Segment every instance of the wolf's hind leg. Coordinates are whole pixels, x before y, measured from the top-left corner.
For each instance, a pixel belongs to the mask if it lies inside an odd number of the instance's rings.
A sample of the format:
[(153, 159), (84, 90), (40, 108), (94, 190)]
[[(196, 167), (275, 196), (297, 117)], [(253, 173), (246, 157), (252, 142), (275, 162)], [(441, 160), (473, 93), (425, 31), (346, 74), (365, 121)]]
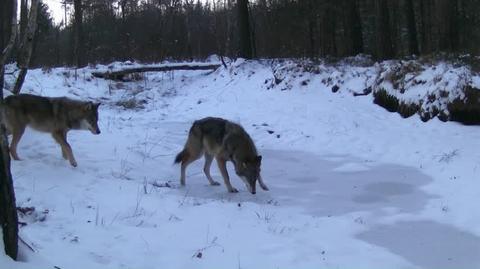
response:
[(204, 154), (205, 157), (204, 172), (208, 180), (211, 185), (216, 186), (220, 185), (220, 183), (212, 179), (210, 172), (210, 168), (213, 160), (213, 156), (207, 153)]
[(66, 136), (66, 132), (64, 131), (57, 131), (53, 133), (52, 134), (52, 135), (56, 142), (59, 143), (62, 149), (62, 156), (64, 152), (66, 156), (70, 163), (73, 167), (77, 167), (77, 163), (74, 157), (71, 147), (67, 141)]
[[(57, 141), (60, 144), (61, 148), (62, 157), (66, 160), (70, 160), (69, 159), (68, 153), (64, 146)], [(60, 134), (63, 141), (64, 139), (66, 143), (66, 132), (64, 131), (60, 132), (59, 131), (59, 136)], [(73, 153), (72, 154), (73, 156)]]
[(11, 155), (14, 160), (20, 160), (17, 153), (17, 147), (20, 140), (25, 130), (25, 126), (21, 126), (23, 127), (19, 127), (12, 130), (12, 140), (10, 146), (10, 151)]
[(180, 182), (182, 186), (185, 186), (186, 184), (186, 169), (188, 165), (201, 157), (201, 153), (203, 152), (199, 152), (191, 153), (190, 151), (186, 151), (184, 157), (181, 162), (181, 175)]
[(231, 185), (229, 178), (228, 172), (226, 168), (226, 160), (220, 157), (217, 157), (216, 160), (220, 171), (224, 180), (226, 186), (229, 192), (233, 193), (237, 193), (239, 191)]

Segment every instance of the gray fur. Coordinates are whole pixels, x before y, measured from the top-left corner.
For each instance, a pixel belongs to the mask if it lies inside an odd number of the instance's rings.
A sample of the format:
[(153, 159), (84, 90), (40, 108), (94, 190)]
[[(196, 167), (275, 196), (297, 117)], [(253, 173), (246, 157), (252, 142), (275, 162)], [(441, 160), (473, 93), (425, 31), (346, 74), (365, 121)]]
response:
[(175, 158), (175, 163), (181, 163), (181, 185), (185, 185), (186, 168), (189, 164), (203, 156), (205, 156), (204, 172), (208, 180), (211, 185), (219, 185), (219, 183), (213, 180), (210, 174), (210, 165), (215, 157), (226, 186), (229, 192), (238, 192), (230, 183), (229, 176), (226, 167), (226, 162), (229, 161), (233, 162), (236, 174), (243, 180), (251, 194), (256, 194), (256, 181), (258, 180), (262, 189), (268, 190), (260, 175), (261, 157), (258, 155), (257, 150), (252, 139), (241, 126), (237, 124), (224, 119), (208, 117), (194, 122), (189, 132), (188, 138), (184, 148)]
[(8, 132), (12, 133), (12, 140), (10, 146), (10, 151), (13, 159), (20, 160), (17, 153), (17, 146), (27, 126), (39, 131), (51, 133), (56, 142), (60, 144), (62, 151), (62, 156), (69, 161), (72, 166), (76, 167), (77, 163), (75, 159), (71, 148), (67, 141), (67, 133), (71, 130), (89, 130), (94, 134), (101, 134), (98, 125), (98, 109), (99, 103), (87, 102), (75, 100), (64, 97), (45, 97), (28, 94), (7, 96), (2, 107), (2, 120)]

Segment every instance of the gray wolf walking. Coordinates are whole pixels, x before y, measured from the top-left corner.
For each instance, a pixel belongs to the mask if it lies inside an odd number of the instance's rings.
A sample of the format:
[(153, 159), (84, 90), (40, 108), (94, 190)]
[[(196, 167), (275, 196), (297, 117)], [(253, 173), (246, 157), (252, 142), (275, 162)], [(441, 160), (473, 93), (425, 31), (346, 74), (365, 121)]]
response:
[(2, 114), (3, 122), (8, 132), (12, 134), (12, 138), (10, 146), (10, 151), (11, 155), (14, 160), (20, 160), (17, 151), (17, 146), (27, 126), (39, 131), (51, 133), (54, 139), (61, 147), (63, 159), (68, 159), (71, 165), (76, 167), (77, 163), (73, 155), (71, 147), (67, 141), (67, 133), (71, 130), (89, 130), (96, 135), (100, 134), (100, 130), (97, 124), (99, 103), (87, 102), (75, 100), (64, 97), (45, 97), (28, 94), (21, 94), (5, 97), (2, 109)]
[(256, 194), (256, 181), (258, 180), (260, 187), (264, 190), (268, 190), (260, 174), (260, 169), (262, 157), (257, 154), (256, 148), (251, 138), (241, 126), (237, 124), (221, 118), (209, 117), (195, 121), (190, 129), (187, 141), (183, 150), (175, 157), (175, 163), (181, 163), (181, 174), (180, 183), (184, 187), (187, 166), (194, 161), (200, 158), (203, 154), (205, 158), (204, 172), (208, 180), (211, 185), (221, 185), (213, 180), (210, 174), (210, 167), (214, 157), (215, 158), (226, 186), (229, 192), (239, 192), (231, 185), (226, 167), (226, 162), (229, 161), (233, 162), (236, 174), (240, 177), (245, 184), (247, 188), (252, 194)]

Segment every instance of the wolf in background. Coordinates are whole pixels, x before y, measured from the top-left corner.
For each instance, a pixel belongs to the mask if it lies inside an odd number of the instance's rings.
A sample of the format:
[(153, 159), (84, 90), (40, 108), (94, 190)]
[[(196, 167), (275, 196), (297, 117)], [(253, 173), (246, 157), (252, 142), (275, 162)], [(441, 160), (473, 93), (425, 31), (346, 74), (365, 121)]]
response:
[(17, 146), (27, 126), (39, 131), (51, 133), (52, 137), (61, 147), (63, 159), (68, 159), (71, 165), (76, 167), (77, 163), (73, 155), (71, 147), (67, 141), (67, 133), (71, 130), (89, 130), (96, 135), (100, 134), (100, 130), (98, 126), (98, 108), (100, 103), (87, 102), (75, 100), (64, 97), (45, 97), (28, 94), (20, 94), (6, 97), (1, 110), (2, 114), (2, 120), (8, 132), (12, 134), (12, 138), (10, 146), (10, 151), (11, 155), (14, 160), (20, 160), (17, 151)]

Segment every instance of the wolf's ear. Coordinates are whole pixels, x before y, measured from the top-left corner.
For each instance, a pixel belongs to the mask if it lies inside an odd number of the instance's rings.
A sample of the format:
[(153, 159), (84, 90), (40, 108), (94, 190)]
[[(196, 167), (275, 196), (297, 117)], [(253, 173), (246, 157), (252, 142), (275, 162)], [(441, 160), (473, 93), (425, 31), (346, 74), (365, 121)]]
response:
[(261, 164), (262, 158), (261, 154), (260, 156), (259, 154), (256, 158), (256, 162), (259, 164)]

